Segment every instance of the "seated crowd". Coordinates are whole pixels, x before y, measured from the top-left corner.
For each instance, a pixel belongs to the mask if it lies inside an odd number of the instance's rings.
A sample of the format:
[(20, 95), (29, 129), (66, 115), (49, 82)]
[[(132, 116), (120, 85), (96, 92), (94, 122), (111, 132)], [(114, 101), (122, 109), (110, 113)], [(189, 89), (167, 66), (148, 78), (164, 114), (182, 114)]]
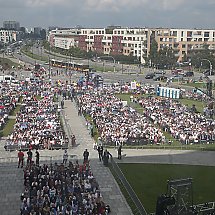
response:
[(16, 117), (16, 121), (13, 132), (9, 137), (7, 143), (7, 149), (10, 147), (26, 148), (39, 149), (48, 148), (46, 149), (51, 149), (55, 147), (61, 147), (65, 142), (65, 136), (60, 124), (60, 121), (57, 112), (57, 108), (53, 101), (53, 96), (50, 94), (46, 94), (42, 99), (38, 99), (31, 94), (26, 94), (23, 98), (23, 103), (21, 108)]
[(16, 88), (12, 87), (11, 87), (6, 83), (1, 83), (0, 86), (1, 95), (0, 98), (0, 129), (2, 130), (4, 126), (5, 125), (8, 118), (8, 116), (15, 108), (20, 97), (19, 93)]
[(99, 132), (101, 139), (105, 142), (116, 146), (120, 144), (146, 144), (150, 143), (151, 144), (156, 143), (154, 144), (165, 142), (165, 137), (162, 132), (161, 129), (152, 125), (147, 118), (130, 107), (123, 105), (122, 101), (111, 93), (105, 90), (95, 91), (85, 91), (85, 93), (78, 97), (78, 105), (82, 108), (82, 112), (90, 115)]
[(138, 101), (143, 107), (145, 109), (144, 114), (147, 118), (148, 116), (154, 124), (158, 124), (165, 131), (169, 132), (173, 138), (179, 139), (183, 144), (204, 143), (214, 143), (215, 139), (215, 120), (207, 118), (200, 113), (196, 113), (186, 106), (174, 100), (167, 98), (158, 98), (152, 97), (154, 98), (142, 98)]
[(24, 170), (24, 185), (25, 187), (24, 192), (21, 196), (21, 215), (77, 215), (81, 214), (102, 215), (108, 214), (110, 210), (109, 206), (105, 206), (100, 193), (99, 186), (92, 173), (89, 163), (79, 164), (77, 160), (76, 162), (69, 162), (69, 165), (63, 164), (59, 164), (38, 166), (31, 164), (27, 165)]

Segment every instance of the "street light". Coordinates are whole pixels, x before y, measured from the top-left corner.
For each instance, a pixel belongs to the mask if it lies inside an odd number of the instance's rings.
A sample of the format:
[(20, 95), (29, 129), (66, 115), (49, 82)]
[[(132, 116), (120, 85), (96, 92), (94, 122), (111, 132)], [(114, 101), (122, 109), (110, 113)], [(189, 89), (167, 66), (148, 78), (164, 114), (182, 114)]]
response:
[[(206, 59), (202, 59), (203, 62), (203, 60), (209, 62), (210, 66), (210, 76), (212, 72), (212, 64), (210, 60)], [(202, 63), (201, 61), (201, 65), (202, 67)]]
[(100, 58), (112, 58), (112, 59), (114, 63), (114, 72), (115, 74), (116, 61), (114, 57), (109, 55), (105, 56), (104, 54), (104, 56), (100, 56)]

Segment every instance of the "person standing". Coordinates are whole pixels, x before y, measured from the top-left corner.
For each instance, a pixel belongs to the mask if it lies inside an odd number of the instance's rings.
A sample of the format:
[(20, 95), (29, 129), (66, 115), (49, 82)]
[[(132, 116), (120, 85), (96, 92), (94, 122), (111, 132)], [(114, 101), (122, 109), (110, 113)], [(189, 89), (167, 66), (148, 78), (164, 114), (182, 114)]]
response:
[(27, 153), (28, 156), (27, 160), (27, 164), (31, 163), (30, 164), (33, 162), (32, 161), (32, 152), (30, 148)]
[(76, 144), (76, 140), (75, 135), (72, 135), (71, 139), (72, 141), (72, 146), (75, 146)]
[(101, 145), (99, 145), (97, 149), (100, 162), (101, 160), (102, 162), (103, 152), (103, 146)]
[(21, 150), (21, 148), (18, 153), (18, 167), (19, 169), (21, 163), (21, 168), (23, 168), (24, 158), (24, 154)]
[(107, 152), (107, 148), (104, 152), (103, 157), (103, 162), (104, 166), (108, 166), (109, 157), (113, 157), (112, 156), (109, 152), (108, 150)]
[(120, 159), (121, 161), (122, 155), (122, 145), (120, 144), (118, 148), (118, 159)]
[(89, 153), (87, 149), (86, 148), (83, 154), (84, 159), (84, 163), (87, 163), (88, 162), (89, 154)]
[(68, 160), (68, 153), (66, 149), (65, 149), (63, 157), (63, 164), (65, 164), (65, 166)]
[(35, 155), (36, 159), (36, 165), (39, 166), (39, 161), (40, 155), (38, 151), (37, 149), (35, 153), (36, 153), (36, 157)]

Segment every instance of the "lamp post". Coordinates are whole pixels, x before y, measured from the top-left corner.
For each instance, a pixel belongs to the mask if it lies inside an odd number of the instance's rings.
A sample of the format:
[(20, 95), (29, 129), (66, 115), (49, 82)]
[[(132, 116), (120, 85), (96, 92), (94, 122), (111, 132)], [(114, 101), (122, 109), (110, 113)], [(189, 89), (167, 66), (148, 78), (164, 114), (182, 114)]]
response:
[(115, 58), (112, 56), (108, 55), (106, 56), (100, 56), (100, 58), (112, 58), (112, 59), (114, 63), (114, 74), (116, 70), (115, 71), (116, 63)]
[[(210, 60), (206, 59), (202, 59), (200, 60), (209, 62), (210, 66), (210, 76), (212, 72), (212, 64)], [(201, 64), (202, 66), (202, 61)]]
[(51, 75), (50, 72), (51, 74), (50, 61), (50, 55), (48, 56), (49, 62), (49, 80)]

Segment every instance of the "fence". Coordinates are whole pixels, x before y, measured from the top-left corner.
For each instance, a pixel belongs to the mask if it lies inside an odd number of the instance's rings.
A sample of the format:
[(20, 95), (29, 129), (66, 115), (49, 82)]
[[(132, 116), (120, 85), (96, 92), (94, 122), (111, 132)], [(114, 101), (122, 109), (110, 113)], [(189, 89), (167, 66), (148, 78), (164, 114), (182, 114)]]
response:
[(131, 186), (125, 177), (118, 165), (114, 160), (115, 159), (111, 158), (112, 169), (117, 180), (121, 186), (122, 191), (126, 191), (128, 194), (127, 198), (129, 199), (127, 201), (131, 203), (131, 205), (135, 205), (134, 206), (132, 209), (132, 210), (135, 215), (147, 215), (147, 213), (145, 209), (139, 199)]
[[(52, 164), (56, 162), (58, 163), (62, 163), (63, 159), (63, 153), (62, 155), (52, 156), (40, 156), (40, 164), (48, 164), (48, 165)], [(18, 157), (10, 156), (12, 157), (0, 157), (0, 167), (8, 166), (17, 165), (18, 161)], [(68, 162), (72, 161), (73, 163), (76, 159), (77, 161), (77, 155), (68, 155)], [(25, 157), (24, 159), (24, 163), (25, 165), (27, 161), (27, 157)]]

